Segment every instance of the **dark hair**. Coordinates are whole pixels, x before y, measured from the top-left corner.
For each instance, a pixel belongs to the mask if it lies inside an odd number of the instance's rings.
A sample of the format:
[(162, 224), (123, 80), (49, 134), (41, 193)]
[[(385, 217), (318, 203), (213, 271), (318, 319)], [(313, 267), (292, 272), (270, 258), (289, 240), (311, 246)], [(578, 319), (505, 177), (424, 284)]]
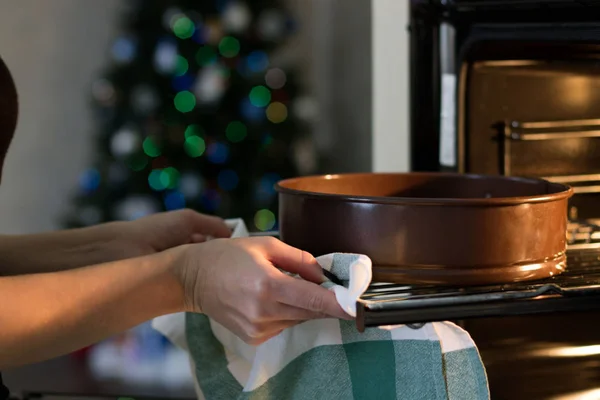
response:
[(18, 100), (16, 87), (7, 66), (0, 57), (0, 173), (2, 168), (6, 155), (15, 131), (18, 113)]

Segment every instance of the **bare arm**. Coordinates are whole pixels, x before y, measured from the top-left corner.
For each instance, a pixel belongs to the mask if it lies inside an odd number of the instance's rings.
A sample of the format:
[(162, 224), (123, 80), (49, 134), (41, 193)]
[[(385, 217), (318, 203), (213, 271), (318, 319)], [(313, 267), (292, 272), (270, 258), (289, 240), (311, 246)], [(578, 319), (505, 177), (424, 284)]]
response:
[[(43, 360), (63, 354), (95, 342), (157, 316), (181, 311), (202, 312), (219, 322), (249, 343), (261, 343), (286, 328), (308, 319), (328, 317), (349, 318), (337, 303), (334, 293), (316, 284), (323, 282), (323, 273), (315, 259), (309, 254), (289, 246), (273, 238), (247, 238), (243, 239), (222, 239), (200, 244), (178, 246), (155, 254), (87, 267), (55, 272), (0, 277), (0, 369)], [(303, 277), (309, 281), (293, 278), (283, 273), (275, 266)]]
[(0, 369), (38, 361), (61, 355), (98, 341), (157, 316), (183, 310), (184, 301), (182, 288), (170, 269), (174, 262), (172, 252), (167, 251), (159, 254), (66, 271), (7, 277), (0, 277)]
[(221, 237), (229, 237), (231, 232), (222, 219), (200, 214), (191, 210), (180, 210), (154, 214), (134, 221), (105, 223), (91, 227), (28, 235), (0, 235), (0, 276), (57, 271), (92, 265), (151, 254), (184, 244), (201, 241), (207, 236)]
[(97, 264), (118, 259), (115, 255), (116, 245), (113, 241), (114, 237), (110, 232), (119, 226), (117, 222), (93, 227), (36, 234), (22, 235), (0, 235), (0, 276), (14, 275), (67, 270), (83, 266)]

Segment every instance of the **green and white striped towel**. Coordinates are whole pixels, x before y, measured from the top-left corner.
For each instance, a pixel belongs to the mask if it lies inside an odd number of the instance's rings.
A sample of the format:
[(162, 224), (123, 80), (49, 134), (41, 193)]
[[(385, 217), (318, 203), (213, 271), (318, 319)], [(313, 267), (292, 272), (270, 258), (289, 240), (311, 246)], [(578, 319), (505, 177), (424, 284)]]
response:
[[(214, 400), (246, 399), (257, 400), (296, 400), (347, 399), (351, 400), (424, 399), (472, 400), (489, 399), (488, 384), (484, 367), (474, 343), (467, 332), (449, 322), (429, 323), (417, 330), (403, 325), (369, 328), (363, 333), (357, 332), (354, 322), (334, 319), (312, 320), (285, 330), (281, 334), (258, 346), (247, 345), (225, 328), (203, 314), (181, 313), (158, 318), (153, 321), (153, 326), (173, 342), (188, 352), (199, 399)], [(322, 267), (330, 271), (345, 283), (343, 287), (328, 282), (323, 285), (335, 291), (338, 302), (350, 314), (355, 315), (355, 301), (371, 282), (371, 263), (367, 256), (348, 254), (332, 254), (317, 258)], [(234, 236), (244, 236), (248, 233), (240, 220), (228, 221), (234, 228)]]

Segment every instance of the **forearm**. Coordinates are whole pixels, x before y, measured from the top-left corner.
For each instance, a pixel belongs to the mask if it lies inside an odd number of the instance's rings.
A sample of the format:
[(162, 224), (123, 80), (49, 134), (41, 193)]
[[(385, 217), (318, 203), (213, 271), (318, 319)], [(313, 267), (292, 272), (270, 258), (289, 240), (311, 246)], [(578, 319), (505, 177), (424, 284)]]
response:
[(8, 277), (0, 277), (0, 369), (43, 360), (64, 354), (98, 341), (157, 316), (183, 310), (183, 291), (168, 267), (173, 261), (173, 252), (165, 252), (160, 254), (59, 272)]
[(111, 261), (115, 259), (110, 248), (113, 244), (114, 238), (111, 234), (111, 227), (115, 227), (117, 223), (112, 223), (87, 228), (75, 229), (36, 234), (22, 235), (0, 235), (0, 276), (59, 271)]

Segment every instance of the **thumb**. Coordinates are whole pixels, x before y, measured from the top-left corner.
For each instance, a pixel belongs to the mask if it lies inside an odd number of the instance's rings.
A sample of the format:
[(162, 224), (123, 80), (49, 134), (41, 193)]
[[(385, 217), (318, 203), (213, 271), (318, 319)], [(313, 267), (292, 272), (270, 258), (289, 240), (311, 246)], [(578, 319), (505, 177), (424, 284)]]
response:
[(298, 274), (303, 278), (314, 283), (321, 284), (326, 280), (322, 269), (314, 257), (307, 252), (288, 245), (277, 239), (270, 237), (265, 238), (256, 238), (264, 241), (264, 245), (265, 257), (275, 266), (281, 269), (294, 274)]
[(352, 317), (345, 313), (337, 301), (334, 292), (333, 292), (313, 283), (283, 275), (280, 279), (279, 290), (277, 290), (277, 300), (282, 303), (295, 307), (321, 314), (325, 314), (337, 318), (350, 320)]

